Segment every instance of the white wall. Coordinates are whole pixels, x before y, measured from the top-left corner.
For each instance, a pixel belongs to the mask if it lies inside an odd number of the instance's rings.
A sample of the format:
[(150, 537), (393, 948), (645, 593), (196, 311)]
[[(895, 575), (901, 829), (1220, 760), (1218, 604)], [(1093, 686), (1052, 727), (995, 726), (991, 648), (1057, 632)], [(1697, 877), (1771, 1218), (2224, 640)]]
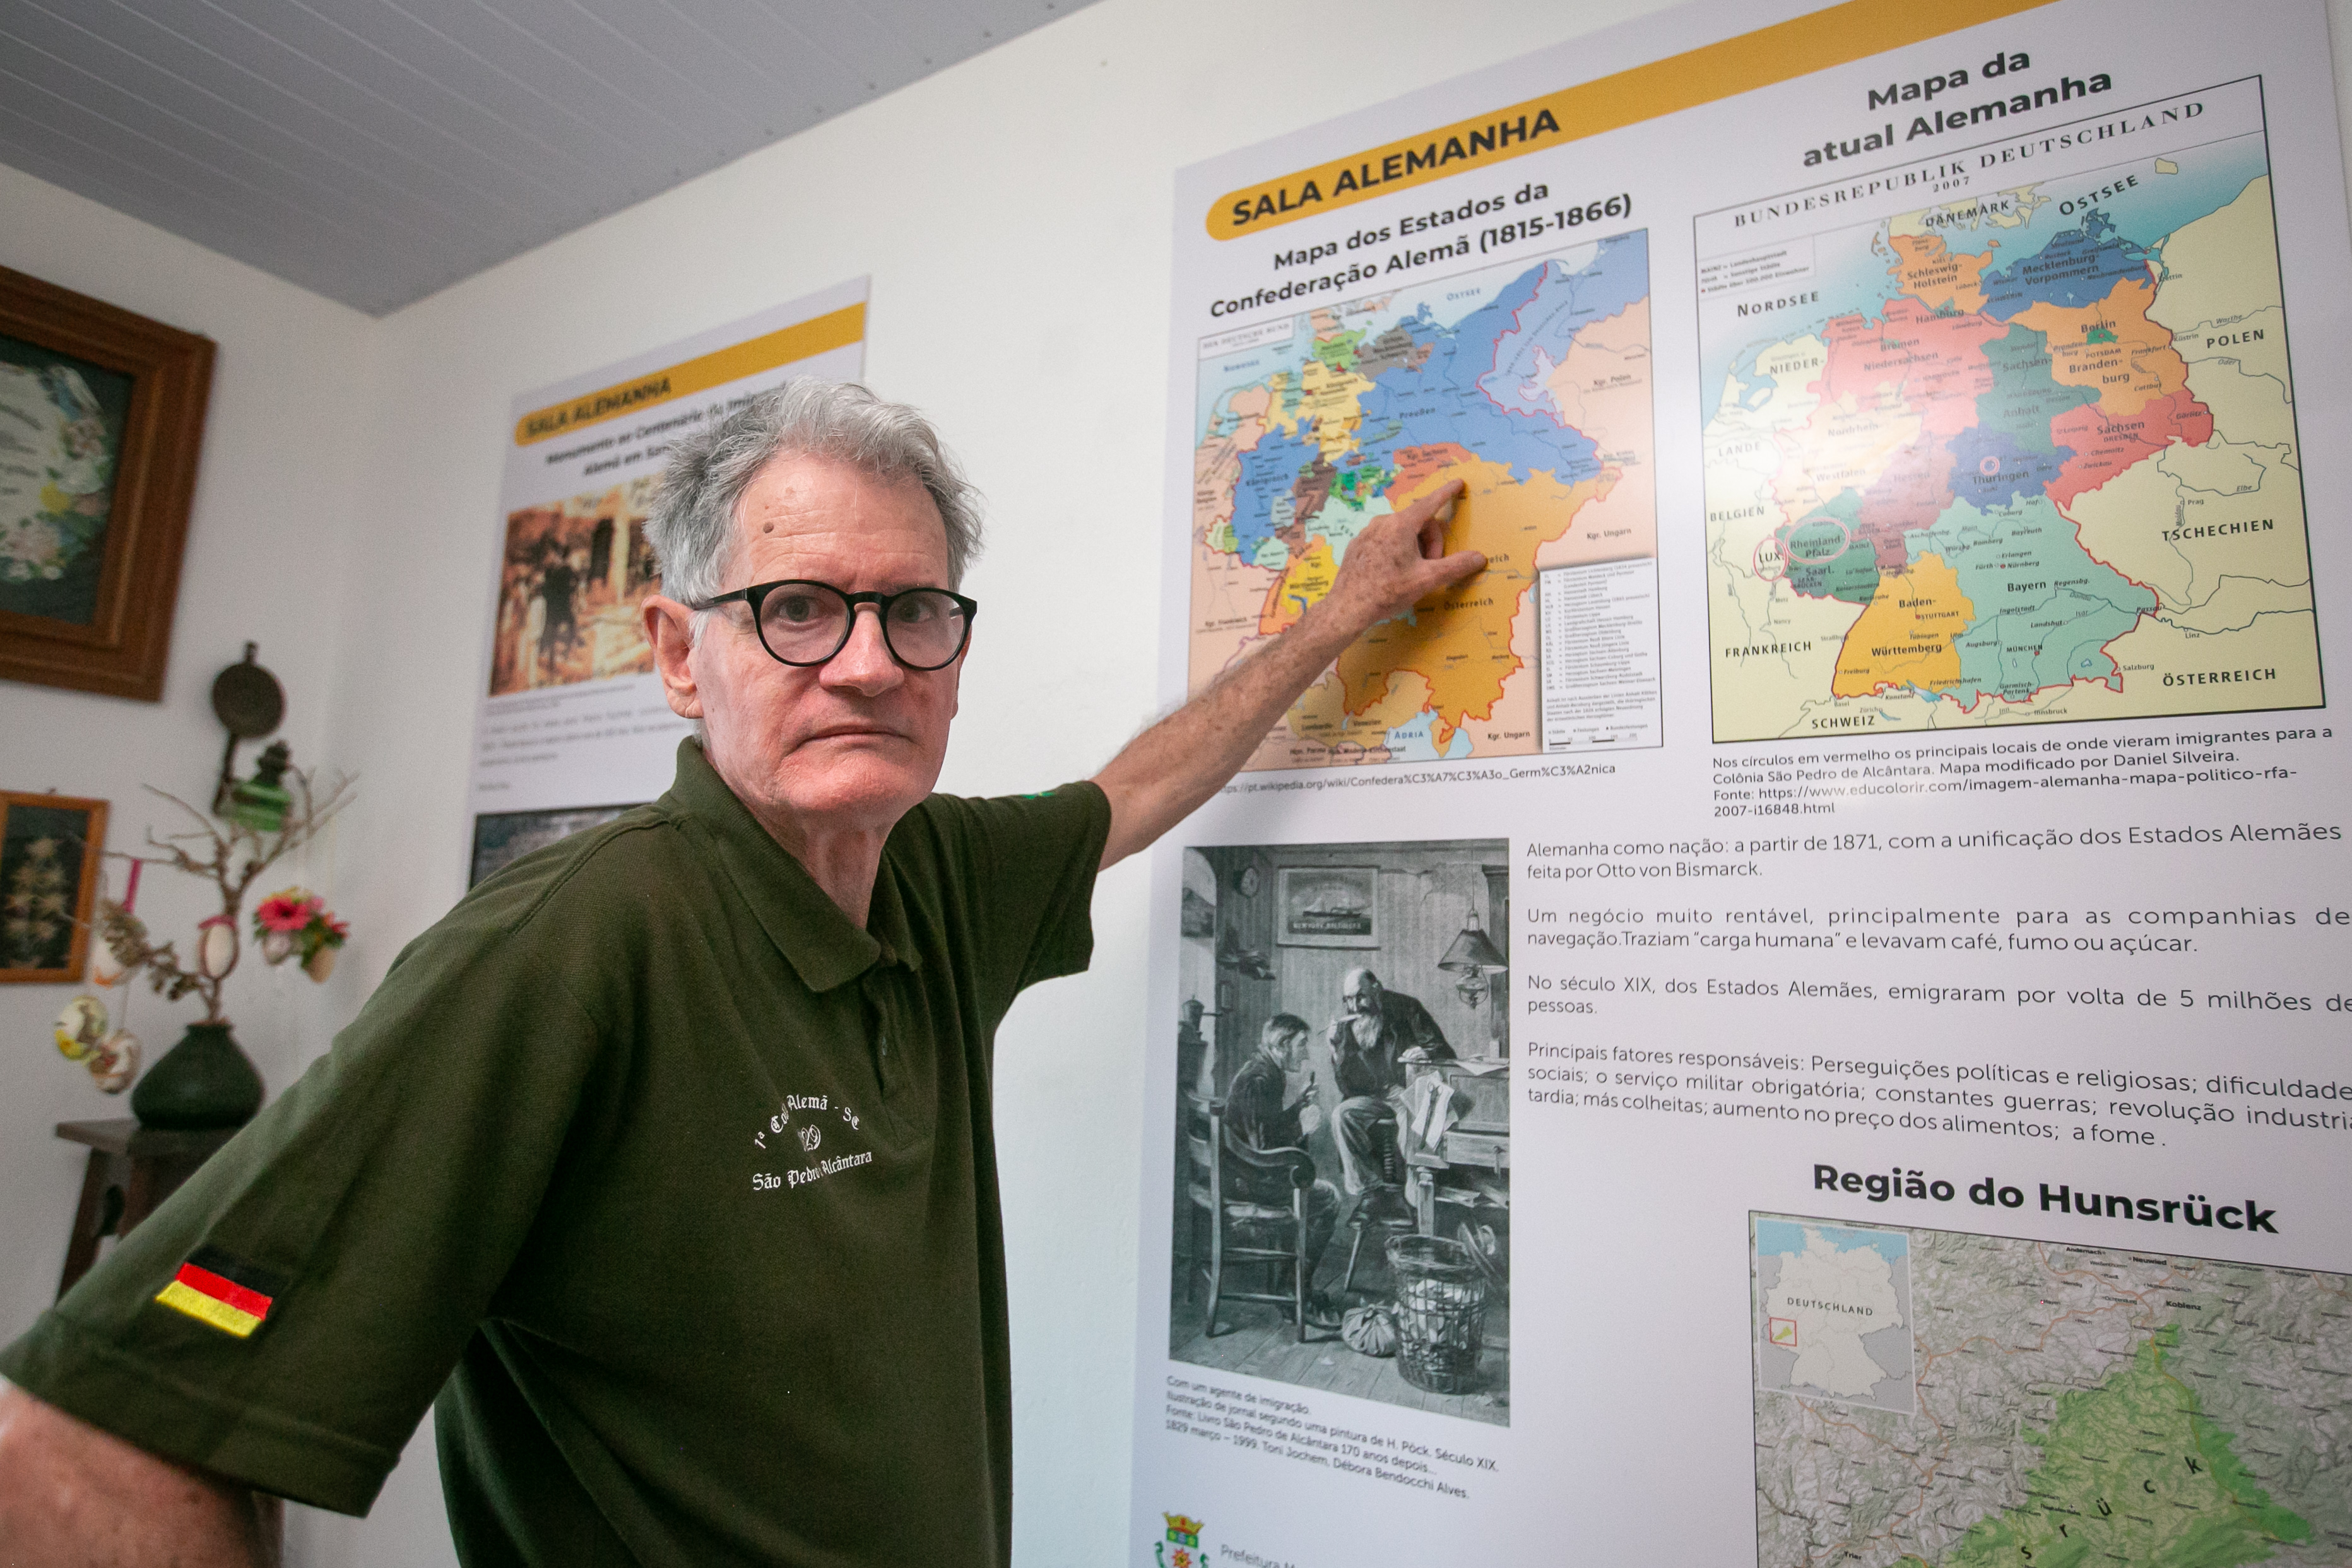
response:
[[(142, 779), (198, 788), (214, 750), (203, 687), (250, 634), (290, 685), (298, 753), (359, 771), (363, 798), (336, 843), (337, 897), (359, 935), (322, 1002), (307, 1050), (355, 1009), (399, 947), (458, 894), (468, 733), (482, 653), (484, 585), (494, 567), (500, 436), (511, 395), (862, 273), (873, 276), (868, 379), (933, 413), (992, 499), (993, 543), (969, 586), (987, 605), (944, 787), (969, 792), (1031, 789), (1094, 770), (1153, 707), (1167, 271), (1174, 168), (1656, 7), (1648, 0), (1540, 8), (1481, 0), (1443, 7), (1384, 0), (1333, 10), (1108, 0), (535, 252), (375, 324), (2, 170), (0, 261), (210, 334), (225, 345), (169, 692), (161, 708), (0, 685), (0, 735), (38, 737), (45, 785), (129, 801)], [(1016, 1363), (1016, 1557), (1031, 1568), (1122, 1561), (1129, 1463), (1141, 1040), (1143, 988), (1147, 873), (1139, 861), (1104, 879), (1094, 971), (1032, 993), (1003, 1030), (999, 1112)], [(0, 995), (1, 1333), (29, 1321), (53, 1281), (76, 1166), (45, 1139), (48, 1122), (107, 1109), (42, 1042), (61, 987)], [(298, 1562), (383, 1567), (449, 1562), (426, 1437), (364, 1525), (305, 1517), (291, 1531)], [(30, 780), (27, 746), (7, 745), (9, 788)], [(305, 669), (297, 648), (334, 648), (325, 668)], [(2341, 79), (2347, 0), (2334, 0)]]
[[(214, 339), (219, 345), (163, 700), (156, 705), (0, 682), (0, 787), (102, 798), (112, 802), (109, 841), (117, 850), (137, 846), (151, 824), (173, 831), (174, 811), (142, 791), (149, 784), (201, 803), (208, 799), (224, 737), (207, 706), (211, 679), (254, 639), (289, 695), (286, 736), (299, 764), (319, 760), (341, 640), (333, 588), (344, 577), (354, 531), (350, 488), (373, 396), (368, 367), (382, 328), (362, 315), (14, 171), (0, 167), (0, 264)], [(53, 1296), (84, 1162), (80, 1151), (49, 1136), (56, 1122), (128, 1116), (126, 1099), (105, 1096), (48, 1045), (50, 1021), (76, 987), (0, 987), (0, 1336), (18, 1333)], [(274, 1091), (299, 1070), (323, 1002), (303, 978), (255, 965), (231, 980), (227, 1010)], [(173, 1007), (143, 991), (128, 998), (130, 1022), (152, 1061), (202, 1009), (191, 998)], [(177, 929), (209, 911), (190, 879), (155, 873), (142, 882), (139, 911)], [(119, 1019), (126, 998), (109, 996)]]

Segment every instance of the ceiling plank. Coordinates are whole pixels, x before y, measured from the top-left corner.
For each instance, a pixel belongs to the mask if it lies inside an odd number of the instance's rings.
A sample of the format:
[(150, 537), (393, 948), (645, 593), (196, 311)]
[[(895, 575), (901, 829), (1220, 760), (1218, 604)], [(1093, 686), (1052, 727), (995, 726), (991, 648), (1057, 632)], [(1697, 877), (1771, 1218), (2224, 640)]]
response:
[(1078, 0), (0, 0), (0, 160), (358, 308), (383, 314), (1074, 10)]

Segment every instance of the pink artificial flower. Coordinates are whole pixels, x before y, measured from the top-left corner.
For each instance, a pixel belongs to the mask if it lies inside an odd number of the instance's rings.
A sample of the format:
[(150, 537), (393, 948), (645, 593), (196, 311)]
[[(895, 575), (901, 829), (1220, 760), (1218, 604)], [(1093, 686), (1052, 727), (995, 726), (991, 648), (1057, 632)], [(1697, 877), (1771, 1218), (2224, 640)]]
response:
[(256, 924), (265, 930), (297, 933), (302, 930), (320, 909), (320, 901), (296, 889), (289, 889), (263, 900), (255, 912)]

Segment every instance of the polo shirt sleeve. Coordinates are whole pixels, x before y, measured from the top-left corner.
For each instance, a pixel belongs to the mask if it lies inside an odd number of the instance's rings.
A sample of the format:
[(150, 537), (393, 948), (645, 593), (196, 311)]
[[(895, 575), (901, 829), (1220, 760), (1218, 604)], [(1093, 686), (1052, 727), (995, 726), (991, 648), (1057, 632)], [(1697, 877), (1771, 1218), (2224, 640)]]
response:
[(0, 1356), (0, 1374), (50, 1404), (163, 1456), (277, 1494), (344, 1513), (363, 1513), (493, 1301), (561, 1161), (583, 1085), (597, 1067), (602, 1033), (560, 960), (472, 901), (405, 950), (383, 984), (332, 1049)]
[(965, 911), (963, 936), (977, 947), (976, 974), (988, 990), (990, 1017), (1001, 1017), (1020, 990), (1034, 983), (1086, 970), (1092, 954), (1091, 894), (1110, 826), (1110, 804), (1099, 786), (1080, 780), (1039, 795), (982, 799), (934, 796), (926, 803), (948, 875)]

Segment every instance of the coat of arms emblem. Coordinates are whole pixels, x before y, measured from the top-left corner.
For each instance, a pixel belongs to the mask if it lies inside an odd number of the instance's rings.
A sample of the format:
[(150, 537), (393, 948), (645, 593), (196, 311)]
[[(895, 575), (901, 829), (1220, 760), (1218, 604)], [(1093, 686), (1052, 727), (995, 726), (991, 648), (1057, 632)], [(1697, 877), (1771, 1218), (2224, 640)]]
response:
[(1196, 1568), (1206, 1562), (1206, 1555), (1199, 1551), (1199, 1536), (1204, 1526), (1202, 1522), (1181, 1514), (1162, 1513), (1167, 1528), (1164, 1541), (1155, 1543), (1155, 1556), (1161, 1568)]

